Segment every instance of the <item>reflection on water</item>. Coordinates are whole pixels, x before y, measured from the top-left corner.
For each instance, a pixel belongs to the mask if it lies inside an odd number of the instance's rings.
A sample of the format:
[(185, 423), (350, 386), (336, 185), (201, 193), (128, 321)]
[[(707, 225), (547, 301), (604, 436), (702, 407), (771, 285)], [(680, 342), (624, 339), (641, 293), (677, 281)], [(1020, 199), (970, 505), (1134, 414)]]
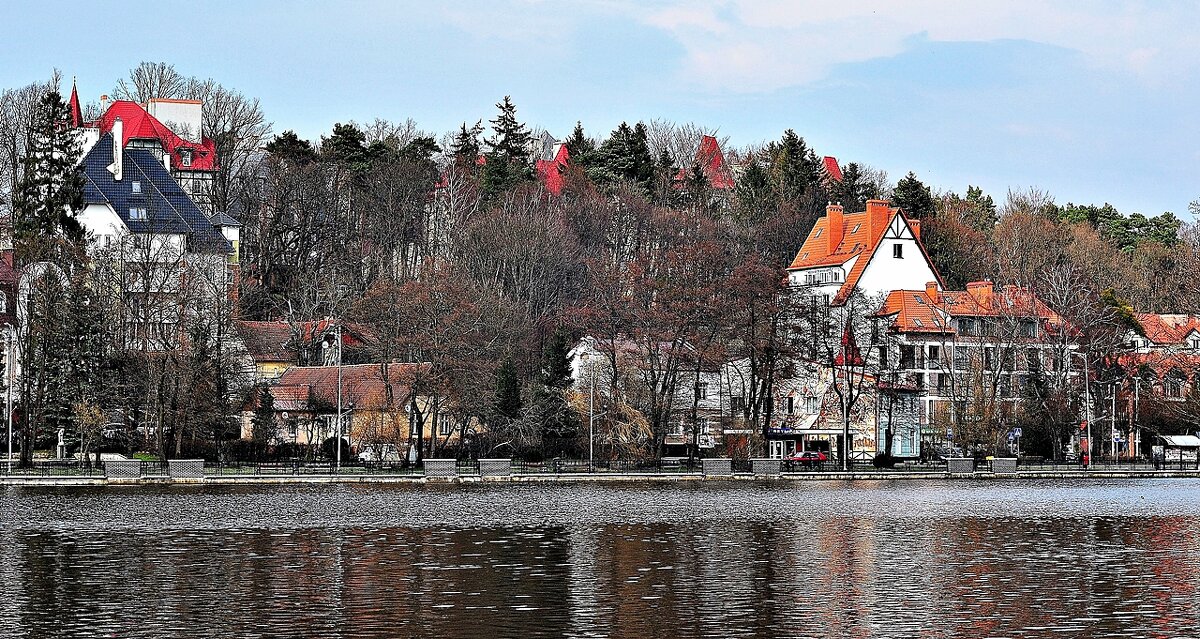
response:
[(595, 486), (164, 487), (158, 488), (0, 489), (0, 637), (743, 637), (1194, 637), (1199, 626), (1200, 481), (1116, 481), (1104, 483), (938, 482)]

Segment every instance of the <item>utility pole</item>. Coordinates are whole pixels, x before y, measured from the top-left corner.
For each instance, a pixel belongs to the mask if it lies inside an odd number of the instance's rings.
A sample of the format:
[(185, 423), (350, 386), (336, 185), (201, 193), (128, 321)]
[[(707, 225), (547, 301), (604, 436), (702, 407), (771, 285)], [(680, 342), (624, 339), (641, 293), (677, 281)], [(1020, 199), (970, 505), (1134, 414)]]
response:
[(12, 392), (13, 378), (12, 369), (13, 331), (10, 326), (4, 331), (5, 357), (6, 399), (6, 413), (8, 441), (7, 446), (7, 461), (8, 473), (12, 474), (13, 460), (13, 413)]
[(594, 409), (595, 391), (595, 365), (594, 358), (588, 353), (587, 358), (589, 365), (590, 387), (589, 410), (589, 472), (594, 472), (594, 423), (595, 413)]

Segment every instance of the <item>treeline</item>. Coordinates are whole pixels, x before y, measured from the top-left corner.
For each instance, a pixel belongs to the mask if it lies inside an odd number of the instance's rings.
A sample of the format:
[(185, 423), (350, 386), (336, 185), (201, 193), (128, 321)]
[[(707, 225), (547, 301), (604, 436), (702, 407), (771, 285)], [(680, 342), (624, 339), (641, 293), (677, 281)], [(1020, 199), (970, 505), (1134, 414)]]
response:
[[(217, 140), (223, 173), (210, 200), (243, 223), (238, 316), (248, 319), (284, 319), (301, 340), (303, 323), (333, 317), (362, 324), (372, 332), (375, 360), (427, 362), (412, 392), (431, 398), (437, 419), (487, 426), (478, 453), (504, 446), (527, 456), (582, 451), (581, 398), (566, 391), (565, 350), (584, 334), (604, 341), (612, 354), (629, 347), (646, 354), (635, 368), (609, 356), (609, 387), (594, 407), (606, 426), (613, 455), (658, 455), (670, 422), (695, 409), (675, 401), (689, 373), (737, 358), (749, 361), (752, 393), (742, 410), (750, 428), (761, 431), (770, 419), (768, 398), (796, 355), (821, 351), (812, 344), (841, 337), (819, 322), (801, 322), (784, 285), (784, 270), (829, 201), (860, 211), (871, 198), (886, 198), (922, 221), (922, 235), (933, 260), (952, 289), (982, 278), (1044, 290), (1065, 278), (1090, 300), (1109, 295), (1144, 310), (1197, 312), (1200, 234), (1171, 215), (1123, 215), (1108, 206), (1058, 205), (1042, 191), (1013, 192), (999, 202), (971, 186), (964, 195), (933, 190), (910, 173), (896, 183), (866, 164), (845, 163), (840, 181), (827, 179), (819, 155), (792, 129), (764, 145), (724, 149), (733, 189), (715, 189), (696, 150), (707, 128), (660, 121), (624, 123), (606, 134), (592, 135), (580, 123), (564, 141), (570, 153), (560, 196), (550, 195), (536, 177), (540, 131), (521, 121), (515, 103), (505, 96), (493, 116), (444, 135), (423, 131), (413, 122), (340, 123), (317, 141), (305, 140), (289, 130), (273, 135), (256, 101), (219, 85), (182, 78), (170, 65), (142, 64), (113, 93), (130, 97), (221, 96), (205, 103), (205, 135)], [(130, 423), (156, 422), (159, 453), (211, 452), (246, 399), (228, 354), (191, 339), (172, 340), (165, 354), (114, 339), (98, 349), (96, 370), (111, 371), (88, 397), (108, 415), (114, 402)], [(0, 120), (10, 186), (26, 178), (30, 130), (18, 117)], [(81, 411), (62, 410), (63, 418), (36, 431), (47, 438), (57, 424), (79, 432)], [(4, 96), (41, 96), (55, 86), (37, 85)], [(213, 390), (193, 398), (194, 380), (211, 381)], [(418, 427), (432, 430), (434, 415), (421, 416)], [(219, 322), (203, 325), (222, 336)]]

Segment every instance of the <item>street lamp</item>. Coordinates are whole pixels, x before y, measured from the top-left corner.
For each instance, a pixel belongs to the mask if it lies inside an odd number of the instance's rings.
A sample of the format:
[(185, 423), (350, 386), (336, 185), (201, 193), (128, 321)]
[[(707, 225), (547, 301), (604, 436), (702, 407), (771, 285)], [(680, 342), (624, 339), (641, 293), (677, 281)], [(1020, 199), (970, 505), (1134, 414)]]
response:
[(343, 416), (343, 378), (342, 327), (340, 321), (336, 327), (337, 357), (337, 396), (336, 443), (335, 472), (340, 472), (342, 435), (343, 426), (342, 422)]
[(1085, 470), (1090, 470), (1092, 442), (1091, 434), (1092, 418), (1092, 412), (1089, 377), (1089, 365), (1086, 353), (1082, 353), (1075, 351), (1070, 351), (1068, 355), (1073, 356), (1077, 355), (1082, 357), (1084, 365), (1085, 407), (1085, 414), (1087, 450), (1083, 453), (1087, 462), (1083, 465)]
[(7, 466), (8, 474), (12, 474), (13, 442), (12, 387), (13, 383), (12, 362), (12, 349), (14, 341), (12, 325), (5, 325), (3, 332), (5, 355), (6, 405), (7, 437)]

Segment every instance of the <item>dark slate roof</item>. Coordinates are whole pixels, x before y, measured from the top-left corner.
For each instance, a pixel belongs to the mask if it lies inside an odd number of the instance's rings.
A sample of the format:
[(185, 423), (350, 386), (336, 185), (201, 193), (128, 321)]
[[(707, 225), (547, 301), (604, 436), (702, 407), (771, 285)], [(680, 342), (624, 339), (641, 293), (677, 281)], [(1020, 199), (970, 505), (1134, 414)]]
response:
[[(109, 204), (131, 232), (187, 234), (191, 251), (211, 253), (227, 253), (232, 251), (232, 246), (201, 211), (150, 150), (126, 148), (123, 154), (123, 180), (117, 181), (107, 168), (112, 161), (113, 139), (111, 133), (101, 138), (84, 157), (83, 164), (86, 179), (84, 197), (86, 204)], [(147, 209), (147, 220), (130, 220), (130, 207), (143, 207)], [(141, 182), (141, 194), (132, 193), (132, 183)]]
[(215, 226), (222, 227), (241, 227), (242, 225), (234, 218), (225, 212), (217, 212), (210, 218), (210, 222)]

